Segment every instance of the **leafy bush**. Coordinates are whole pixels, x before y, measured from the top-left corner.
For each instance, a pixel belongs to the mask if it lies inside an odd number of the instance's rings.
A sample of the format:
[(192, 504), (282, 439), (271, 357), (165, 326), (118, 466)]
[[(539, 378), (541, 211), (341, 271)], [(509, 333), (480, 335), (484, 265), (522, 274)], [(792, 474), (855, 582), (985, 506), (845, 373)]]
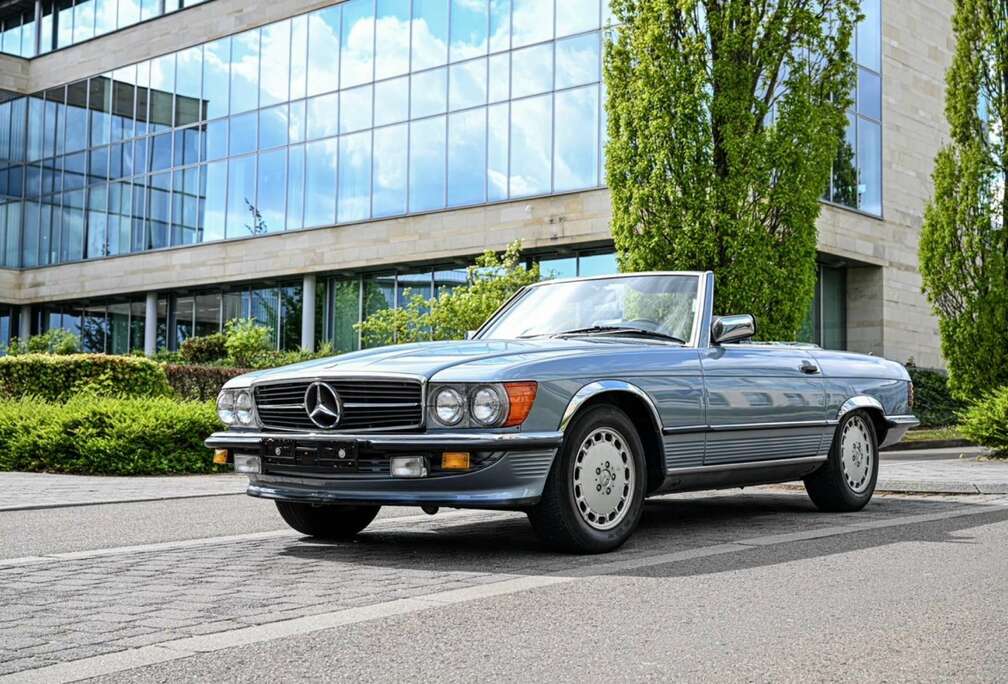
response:
[(255, 319), (235, 319), (226, 323), (225, 345), (228, 358), (232, 365), (239, 367), (253, 367), (257, 356), (272, 350), (270, 343), (271, 329), (258, 324)]
[(189, 364), (204, 364), (216, 362), (224, 359), (228, 354), (225, 335), (221, 333), (216, 333), (210, 335), (198, 337), (190, 337), (181, 344), (179, 351), (182, 361)]
[(428, 299), (413, 294), (406, 306), (395, 309), (382, 309), (355, 326), (361, 331), (366, 347), (429, 340), (463, 339), (468, 331), (479, 327), (517, 290), (539, 280), (539, 267), (525, 268), (521, 259), (521, 244), (517, 241), (510, 245), (500, 258), (492, 251), (485, 252), (468, 271), (467, 285), (457, 287), (442, 293), (438, 298)]
[(177, 397), (185, 400), (204, 401), (215, 400), (224, 383), (233, 378), (249, 371), (248, 370), (217, 366), (209, 366), (166, 364), (164, 370), (168, 381)]
[(8, 353), (14, 355), (27, 353), (38, 354), (51, 354), (66, 355), (78, 353), (80, 349), (80, 340), (78, 336), (59, 328), (54, 328), (44, 333), (31, 337), (26, 343), (12, 340), (8, 347)]
[(31, 398), (0, 400), (0, 470), (37, 471), (68, 473), (116, 475), (140, 475), (214, 472), (218, 468), (212, 464), (212, 452), (203, 446), (202, 440), (220, 427), (213, 403), (181, 402), (171, 398), (118, 399), (82, 394), (62, 405)]
[(31, 396), (54, 402), (65, 401), (79, 393), (86, 392), (103, 396), (136, 397), (150, 397), (171, 396), (171, 391), (165, 374), (160, 365), (150, 359), (99, 354), (80, 354), (61, 356), (45, 354), (27, 354), (0, 358), (0, 398), (12, 398)]
[(984, 399), (975, 404), (962, 414), (960, 427), (963, 433), (972, 440), (980, 444), (994, 449), (1002, 454), (1008, 454), (1008, 384), (991, 393)]
[(949, 390), (946, 372), (942, 370), (916, 367), (911, 360), (905, 366), (914, 384), (915, 402), (913, 412), (919, 418), (922, 427), (943, 427), (956, 424), (960, 412), (967, 407), (965, 403), (953, 397)]

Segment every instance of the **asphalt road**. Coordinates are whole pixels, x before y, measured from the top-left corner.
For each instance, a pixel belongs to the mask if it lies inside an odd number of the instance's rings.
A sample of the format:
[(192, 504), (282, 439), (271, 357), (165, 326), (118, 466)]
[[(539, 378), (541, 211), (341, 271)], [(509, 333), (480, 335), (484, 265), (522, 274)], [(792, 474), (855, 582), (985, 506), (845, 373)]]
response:
[(1008, 501), (1003, 497), (877, 497), (865, 511), (851, 515), (821, 515), (802, 494), (775, 490), (668, 497), (648, 504), (639, 534), (618, 553), (586, 558), (551, 554), (536, 542), (523, 515), (445, 511), (430, 519), (411, 509), (391, 509), (353, 544), (316, 544), (283, 529), (269, 503), (230, 497), (0, 513), (0, 617), (0, 670), (16, 681), (67, 681), (91, 677), (96, 681), (518, 681), (601, 680), (850, 681), (1008, 681)]

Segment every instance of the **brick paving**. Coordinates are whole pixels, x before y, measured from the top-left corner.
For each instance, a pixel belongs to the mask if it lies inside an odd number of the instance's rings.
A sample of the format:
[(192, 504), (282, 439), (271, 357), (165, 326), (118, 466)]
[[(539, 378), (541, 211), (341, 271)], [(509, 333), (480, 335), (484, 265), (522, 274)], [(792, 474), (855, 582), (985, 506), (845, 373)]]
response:
[(898, 491), (957, 493), (1002, 494), (1008, 493), (1008, 460), (991, 460), (971, 455), (961, 458), (952, 458), (944, 460), (913, 460), (909, 452), (902, 452), (906, 454), (898, 460), (887, 461), (884, 454), (880, 463), (879, 481), (878, 488), (883, 490)]
[(65, 475), (41, 473), (0, 472), (0, 511), (61, 506), (165, 499), (243, 493), (247, 485), (247, 476), (232, 474), (185, 476), (135, 477), (120, 477)]
[[(353, 543), (325, 544), (284, 537), (143, 550), (68, 559), (43, 558), (0, 568), (0, 675), (195, 636), (213, 639), (213, 633), (489, 583), (521, 576), (589, 570), (594, 563), (614, 560), (618, 557), (576, 557), (546, 553), (536, 541), (523, 514), (481, 513), (466, 517), (444, 517), (380, 524)], [(853, 517), (815, 513), (806, 496), (763, 492), (738, 495), (664, 498), (649, 503), (639, 532), (618, 555), (619, 561), (691, 549), (770, 534), (783, 535), (856, 522), (886, 521), (901, 516), (943, 512), (963, 505), (961, 500), (878, 497), (869, 508)], [(970, 497), (979, 503), (989, 497)]]

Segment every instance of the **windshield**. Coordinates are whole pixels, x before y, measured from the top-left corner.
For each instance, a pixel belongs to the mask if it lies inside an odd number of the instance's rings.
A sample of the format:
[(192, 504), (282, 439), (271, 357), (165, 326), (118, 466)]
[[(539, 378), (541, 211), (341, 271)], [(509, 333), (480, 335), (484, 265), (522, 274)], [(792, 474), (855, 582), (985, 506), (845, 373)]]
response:
[(641, 331), (688, 341), (692, 336), (698, 284), (697, 275), (643, 275), (549, 283), (531, 288), (499, 316), (479, 337), (485, 339), (513, 339), (566, 334), (603, 334)]

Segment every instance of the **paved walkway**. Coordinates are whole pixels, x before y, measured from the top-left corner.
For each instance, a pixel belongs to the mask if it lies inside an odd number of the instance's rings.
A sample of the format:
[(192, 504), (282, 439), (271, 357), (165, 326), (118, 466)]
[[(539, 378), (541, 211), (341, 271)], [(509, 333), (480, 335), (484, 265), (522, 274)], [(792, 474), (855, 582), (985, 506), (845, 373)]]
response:
[(878, 489), (893, 491), (979, 494), (1008, 494), (1008, 460), (982, 460), (986, 451), (980, 448), (964, 448), (909, 451), (900, 451), (895, 459), (891, 453), (883, 453), (880, 464)]
[(244, 493), (247, 483), (247, 476), (233, 474), (181, 476), (135, 477), (110, 477), (8, 472), (0, 472), (0, 510), (10, 510), (155, 500)]

